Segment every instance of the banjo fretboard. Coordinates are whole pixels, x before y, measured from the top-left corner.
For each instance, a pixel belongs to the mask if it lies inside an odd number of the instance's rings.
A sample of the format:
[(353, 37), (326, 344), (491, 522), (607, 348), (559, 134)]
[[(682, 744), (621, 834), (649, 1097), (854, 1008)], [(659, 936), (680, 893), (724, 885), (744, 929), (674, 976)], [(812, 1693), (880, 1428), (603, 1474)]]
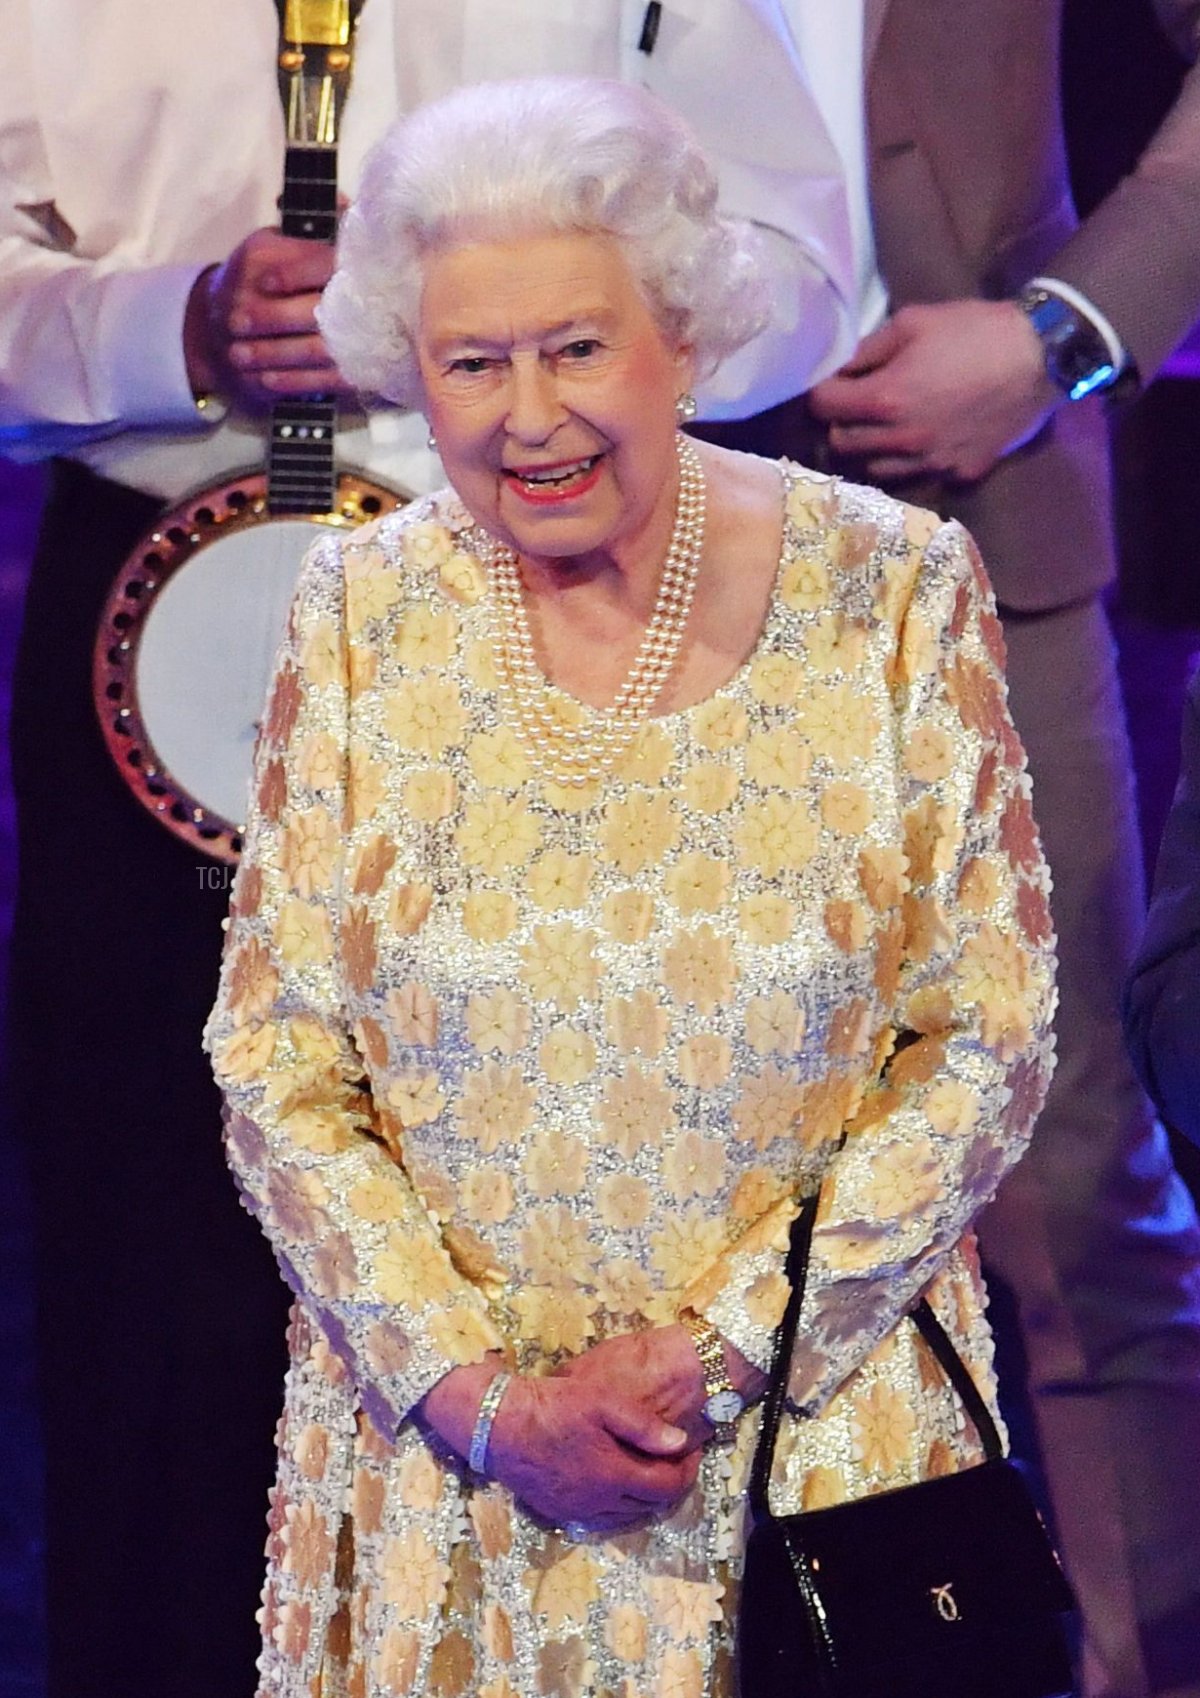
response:
[[(335, 240), (338, 220), (337, 157), (337, 123), (350, 69), (350, 9), (344, 0), (289, 0), (284, 17), (285, 45), (279, 56), (288, 134), (280, 207), (280, 228), (286, 236), (327, 243)], [(329, 513), (334, 507), (337, 484), (334, 449), (338, 407), (332, 398), (314, 396), (278, 402), (272, 409), (268, 455), (267, 506), (272, 515)]]

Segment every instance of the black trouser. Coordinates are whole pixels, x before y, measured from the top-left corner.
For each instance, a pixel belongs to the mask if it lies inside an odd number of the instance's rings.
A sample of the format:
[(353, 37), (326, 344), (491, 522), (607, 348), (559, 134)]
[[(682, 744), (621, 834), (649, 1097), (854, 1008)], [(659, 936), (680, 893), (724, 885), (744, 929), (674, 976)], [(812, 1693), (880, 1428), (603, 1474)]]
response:
[(211, 887), (204, 858), (167, 834), (129, 795), (105, 753), (91, 701), (91, 647), (106, 592), (124, 556), (156, 513), (155, 501), (66, 464), (57, 466), (29, 588), (14, 685), (12, 747), (20, 861), (10, 976), (10, 1078), (17, 1128), (28, 1149), (35, 1208), (39, 1362), (47, 1464), (47, 1582), (51, 1698), (246, 1698), (253, 1691), (264, 1524), (283, 1371), (286, 1294), (259, 1230), (241, 1209), (221, 1155), (218, 1098), (199, 1039), (215, 990), (227, 891)]

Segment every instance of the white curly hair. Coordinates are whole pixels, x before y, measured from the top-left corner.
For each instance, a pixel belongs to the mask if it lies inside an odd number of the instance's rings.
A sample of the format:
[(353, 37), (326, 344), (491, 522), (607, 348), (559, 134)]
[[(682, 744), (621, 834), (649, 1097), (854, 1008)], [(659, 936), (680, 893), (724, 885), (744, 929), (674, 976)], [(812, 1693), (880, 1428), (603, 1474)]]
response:
[(461, 244), (557, 231), (608, 234), (617, 240), (665, 336), (695, 352), (697, 376), (703, 378), (766, 326), (770, 311), (752, 227), (717, 214), (717, 177), (685, 123), (658, 99), (639, 88), (605, 80), (566, 76), (523, 79), (464, 87), (415, 111), (390, 129), (367, 158), (359, 195), (341, 223), (335, 272), (317, 312), (321, 331), (344, 377), (361, 390), (406, 406), (421, 407), (422, 393), (414, 341), (426, 254)]

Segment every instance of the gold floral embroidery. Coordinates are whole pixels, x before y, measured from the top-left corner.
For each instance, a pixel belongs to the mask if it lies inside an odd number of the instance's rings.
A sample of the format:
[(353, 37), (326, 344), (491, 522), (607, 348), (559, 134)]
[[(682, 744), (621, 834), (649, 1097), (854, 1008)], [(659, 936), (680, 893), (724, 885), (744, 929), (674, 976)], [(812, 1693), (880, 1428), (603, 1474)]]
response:
[(386, 1101), (406, 1129), (433, 1122), (439, 1117), (445, 1101), (436, 1072), (415, 1070), (397, 1074), (386, 1089)]
[(560, 1194), (566, 1196), (576, 1195), (582, 1187), (587, 1168), (588, 1154), (586, 1146), (577, 1138), (557, 1128), (546, 1128), (539, 1132), (530, 1146), (523, 1164), (525, 1180), (532, 1194), (543, 1199)]
[(453, 656), (457, 633), (457, 621), (451, 609), (418, 602), (410, 605), (398, 623), (394, 639), (396, 655), (401, 665), (410, 670), (445, 666)]
[(794, 1135), (804, 1099), (800, 1085), (775, 1064), (770, 1064), (761, 1074), (749, 1076), (743, 1083), (741, 1094), (733, 1109), (735, 1135), (740, 1139), (753, 1143), (758, 1150), (765, 1151), (774, 1141)]
[(564, 1352), (578, 1354), (595, 1334), (593, 1301), (582, 1291), (572, 1291), (528, 1285), (523, 1287), (513, 1298), (513, 1307), (518, 1317), (521, 1337), (535, 1342), (548, 1353)]
[(689, 768), (683, 778), (683, 793), (686, 804), (690, 809), (703, 814), (719, 814), (731, 805), (738, 792), (737, 773), (727, 766), (715, 761), (700, 761)]
[(438, 577), (440, 587), (450, 599), (464, 606), (473, 606), (486, 595), (488, 587), (487, 574), (478, 560), (463, 552), (456, 552), (440, 565)]
[(678, 1048), (676, 1066), (684, 1083), (695, 1088), (707, 1090), (717, 1088), (729, 1078), (734, 1054), (729, 1039), (720, 1034), (707, 1032), (693, 1035), (685, 1040)]
[(692, 931), (677, 933), (664, 955), (664, 978), (670, 992), (679, 1004), (693, 1003), (702, 1014), (709, 1014), (729, 995), (737, 973), (731, 945), (728, 939), (717, 934), (706, 921)]
[(501, 1144), (519, 1142), (522, 1134), (531, 1122), (536, 1099), (534, 1091), (525, 1081), (519, 1069), (487, 1060), (479, 1068), (466, 1073), (460, 1093), (455, 1118), (459, 1134), (477, 1144), (484, 1155), (492, 1155)]
[(909, 1458), (916, 1428), (915, 1414), (895, 1388), (883, 1382), (876, 1382), (856, 1400), (851, 1422), (854, 1458), (868, 1471), (885, 1477), (899, 1473)]
[(480, 1051), (497, 1050), (504, 1055), (514, 1055), (525, 1047), (531, 1028), (531, 1014), (527, 1005), (506, 987), (500, 986), (488, 991), (473, 992), (468, 999), (466, 1013), (467, 1032), (473, 1045)]
[(766, 995), (752, 998), (747, 1004), (745, 1017), (746, 1039), (752, 1050), (761, 1056), (773, 1053), (788, 1055), (798, 1051), (805, 1029), (805, 1015), (790, 992), (779, 990)]
[(607, 1007), (607, 1029), (611, 1042), (624, 1054), (640, 1054), (652, 1058), (660, 1054), (664, 1045), (670, 1022), (668, 1010), (652, 992), (643, 988), (634, 991), (630, 997), (613, 999)]
[(432, 903), (432, 886), (422, 882), (411, 882), (397, 886), (388, 905), (387, 917), (390, 928), (399, 936), (409, 936), (419, 930), (428, 917)]
[(745, 738), (748, 720), (745, 708), (736, 700), (724, 697), (715, 697), (695, 708), (692, 718), (693, 734), (698, 744), (713, 754), (725, 752), (742, 743)]
[(795, 923), (795, 903), (778, 892), (769, 890), (756, 893), (744, 899), (739, 906), (739, 919), (747, 941), (755, 945), (767, 947), (782, 945), (791, 936)]
[(642, 942), (648, 937), (654, 921), (654, 903), (650, 893), (633, 889), (611, 893), (605, 900), (603, 912), (604, 922), (611, 935), (620, 943), (632, 945)]
[(365, 551), (347, 550), (345, 557), (346, 613), (346, 628), (351, 637), (357, 635), (369, 621), (385, 616), (399, 599), (402, 592), (402, 581), (399, 573), (386, 565), (384, 556), (378, 550), (370, 549)]
[(673, 740), (664, 726), (652, 721), (643, 726), (615, 768), (616, 775), (625, 781), (653, 787), (663, 784), (675, 754)]
[(511, 1215), (514, 1205), (514, 1194), (511, 1180), (502, 1169), (487, 1167), (473, 1170), (466, 1175), (460, 1188), (460, 1195), (463, 1211), (469, 1219), (493, 1225), (500, 1224)]
[(596, 1065), (597, 1053), (595, 1041), (585, 1032), (560, 1025), (547, 1034), (539, 1049), (539, 1061), (547, 1083), (566, 1087), (579, 1085), (590, 1076)]
[(284, 961), (291, 967), (298, 969), (327, 962), (332, 955), (333, 941), (331, 922), (327, 910), (298, 898), (284, 899), (280, 905), (274, 933), (276, 945)]
[(343, 658), (340, 638), (331, 620), (323, 619), (315, 624), (301, 646), (301, 666), (308, 679), (316, 688), (321, 689), (338, 681), (341, 675)]
[(879, 729), (878, 714), (871, 702), (849, 683), (813, 687), (803, 704), (803, 726), (815, 750), (841, 767), (847, 767), (870, 757)]
[(794, 701), (800, 690), (803, 677), (803, 667), (794, 655), (776, 651), (764, 654), (754, 660), (749, 670), (749, 687), (752, 694), (765, 706), (775, 708), (787, 706)]
[(428, 1536), (419, 1526), (412, 1526), (387, 1541), (380, 1562), (381, 1593), (386, 1602), (394, 1606), (401, 1617), (419, 1619), (441, 1602), (449, 1577), (449, 1566), (439, 1556)]
[(664, 794), (638, 791), (610, 803), (606, 809), (602, 839), (606, 852), (618, 871), (627, 877), (640, 873), (649, 865), (660, 862), (677, 844), (680, 831), (679, 819), (669, 797)]
[(650, 1214), (652, 1201), (649, 1187), (645, 1180), (626, 1173), (611, 1174), (601, 1181), (597, 1189), (597, 1207), (602, 1221), (613, 1230), (624, 1232), (644, 1225)]
[(749, 739), (746, 756), (746, 771), (749, 778), (761, 787), (769, 789), (797, 790), (805, 783), (811, 769), (812, 755), (810, 747), (796, 730), (786, 725), (771, 730), (755, 732)]
[(499, 794), (490, 794), (468, 805), (456, 834), (459, 851), (467, 865), (478, 868), (488, 877), (501, 877), (514, 868), (521, 866), (536, 852), (541, 842), (541, 827), (523, 799)]
[(827, 604), (830, 591), (829, 574), (824, 562), (816, 556), (801, 556), (789, 562), (782, 575), (780, 586), (781, 599), (787, 607), (800, 612), (816, 612)]
[(839, 781), (828, 785), (822, 794), (821, 807), (822, 818), (829, 829), (842, 836), (858, 836), (864, 832), (873, 818), (874, 806), (869, 793), (863, 785)]
[(666, 887), (670, 899), (682, 914), (688, 917), (698, 913), (715, 913), (724, 905), (731, 883), (731, 870), (725, 863), (697, 851), (689, 851), (680, 856), (667, 872)]
[(466, 725), (466, 712), (457, 686), (453, 681), (443, 680), (431, 675), (422, 675), (415, 678), (405, 678), (396, 684), (385, 703), (384, 721), (388, 734), (401, 747), (432, 758), (442, 757), (449, 748), (462, 740)]
[(570, 1012), (595, 992), (599, 969), (595, 953), (595, 934), (562, 922), (534, 926), (532, 940), (522, 947), (522, 977), (535, 999), (549, 1001), (558, 1012)]
[(514, 897), (506, 891), (486, 889), (472, 892), (463, 903), (462, 919), (464, 929), (469, 937), (482, 945), (503, 942), (515, 928), (517, 920), (517, 907)]
[(685, 1202), (697, 1197), (707, 1197), (715, 1195), (723, 1183), (726, 1162), (723, 1144), (719, 1140), (703, 1138), (697, 1131), (682, 1132), (664, 1153), (662, 1163), (663, 1174), (669, 1194), (678, 1201)]
[(548, 911), (578, 908), (585, 902), (595, 867), (589, 857), (554, 848), (542, 855), (531, 867), (527, 876), (530, 897), (538, 907)]
[(525, 783), (530, 773), (529, 763), (518, 737), (510, 727), (502, 725), (479, 733), (468, 743), (467, 756), (473, 774), (482, 785), (506, 791), (515, 790)]
[(326, 808), (318, 806), (301, 813), (294, 813), (289, 817), (284, 833), (281, 860), (290, 888), (303, 897), (308, 898), (320, 894), (329, 888), (339, 840), (337, 828)]
[(621, 1075), (609, 1080), (599, 1107), (598, 1135), (604, 1143), (613, 1146), (623, 1157), (631, 1158), (645, 1145), (658, 1145), (675, 1120), (672, 1097), (661, 1077), (631, 1064)]
[(415, 821), (425, 824), (433, 824), (449, 816), (454, 809), (457, 795), (457, 784), (453, 774), (441, 767), (412, 772), (405, 781), (402, 794), (405, 807)]
[(735, 829), (735, 840), (745, 864), (770, 878), (776, 878), (786, 870), (798, 870), (805, 867), (817, 849), (818, 831), (802, 799), (773, 791), (759, 801), (747, 804)]
[(426, 986), (415, 981), (409, 981), (389, 992), (385, 1005), (390, 1025), (402, 1043), (431, 1047), (437, 1042), (439, 1016), (437, 1001)]

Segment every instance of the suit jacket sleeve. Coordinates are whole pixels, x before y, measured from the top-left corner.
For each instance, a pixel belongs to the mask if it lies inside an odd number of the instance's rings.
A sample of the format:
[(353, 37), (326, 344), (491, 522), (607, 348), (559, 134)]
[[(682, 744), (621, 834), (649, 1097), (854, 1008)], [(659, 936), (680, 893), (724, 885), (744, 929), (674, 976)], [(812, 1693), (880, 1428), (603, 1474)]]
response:
[(1182, 775), (1160, 850), (1153, 896), (1145, 936), (1130, 979), (1125, 1002), (1126, 1030), (1131, 1054), (1143, 1083), (1165, 1117), (1181, 1131), (1200, 1142), (1200, 673), (1191, 685), (1185, 711)]
[[(1107, 316), (1136, 361), (1143, 379), (1150, 378), (1200, 316), (1200, 65), (1192, 65), (1173, 108), (1131, 172), (1093, 212), (1043, 270), (1080, 289)], [(1200, 49), (1200, 0), (1157, 0), (1156, 10), (1174, 40), (1195, 59)]]

